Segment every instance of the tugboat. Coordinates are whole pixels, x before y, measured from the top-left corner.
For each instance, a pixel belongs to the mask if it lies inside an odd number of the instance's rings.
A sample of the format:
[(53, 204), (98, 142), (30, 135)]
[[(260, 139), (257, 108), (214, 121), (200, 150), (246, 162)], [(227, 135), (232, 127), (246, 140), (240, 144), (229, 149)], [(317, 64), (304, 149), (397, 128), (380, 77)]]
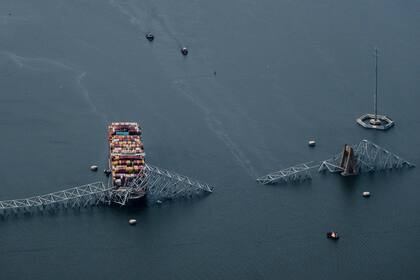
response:
[(339, 238), (338, 232), (332, 231), (331, 232), (327, 232), (327, 238), (331, 239), (338, 240)]

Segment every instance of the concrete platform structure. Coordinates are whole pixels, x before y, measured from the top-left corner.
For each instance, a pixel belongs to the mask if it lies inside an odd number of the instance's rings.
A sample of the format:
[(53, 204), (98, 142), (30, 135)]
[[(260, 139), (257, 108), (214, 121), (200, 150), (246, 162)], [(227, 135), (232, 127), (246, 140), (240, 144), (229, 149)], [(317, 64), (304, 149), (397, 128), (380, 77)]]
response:
[(387, 130), (394, 126), (394, 121), (388, 117), (383, 115), (365, 114), (360, 117), (356, 120), (358, 124), (365, 128), (381, 130)]
[(394, 126), (394, 121), (387, 116), (383, 115), (377, 115), (377, 103), (378, 81), (378, 50), (379, 49), (375, 48), (375, 80), (374, 103), (374, 114), (365, 114), (356, 119), (357, 123), (363, 127), (369, 129), (383, 130), (387, 130)]

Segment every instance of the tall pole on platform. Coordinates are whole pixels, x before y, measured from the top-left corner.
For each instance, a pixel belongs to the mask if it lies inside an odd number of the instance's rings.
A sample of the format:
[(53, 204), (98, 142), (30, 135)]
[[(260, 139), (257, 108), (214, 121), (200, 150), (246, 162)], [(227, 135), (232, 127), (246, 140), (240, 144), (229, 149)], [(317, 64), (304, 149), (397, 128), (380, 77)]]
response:
[(375, 48), (375, 82), (374, 103), (374, 107), (375, 121), (377, 120), (377, 98), (378, 80), (378, 50), (379, 49)]
[(386, 130), (390, 128), (394, 125), (394, 121), (388, 117), (384, 115), (378, 115), (378, 95), (377, 97), (378, 91), (378, 64), (379, 56), (377, 47), (375, 47), (373, 55), (375, 56), (375, 78), (374, 101), (374, 114), (370, 113), (362, 115), (361, 117), (357, 118), (357, 123), (366, 128), (382, 130)]

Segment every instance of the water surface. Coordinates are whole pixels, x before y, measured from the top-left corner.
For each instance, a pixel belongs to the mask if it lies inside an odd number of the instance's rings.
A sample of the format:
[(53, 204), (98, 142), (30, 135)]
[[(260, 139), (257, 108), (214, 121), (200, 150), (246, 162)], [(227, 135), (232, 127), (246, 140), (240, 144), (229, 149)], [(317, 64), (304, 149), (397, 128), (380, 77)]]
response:
[[(285, 1), (263, 0), (206, 1), (202, 0), (21, 1), (3, 0), (0, 4), (0, 148), (1, 200), (51, 192), (71, 186), (104, 179), (100, 173), (91, 173), (87, 168), (92, 164), (106, 165), (106, 126), (108, 122), (122, 120), (139, 121), (142, 125), (148, 162), (207, 182), (217, 187), (214, 194), (201, 200), (171, 203), (156, 207), (86, 209), (0, 220), (0, 279), (117, 279), (355, 279), (419, 279), (420, 273), (417, 262), (420, 258), (419, 173), (417, 169), (349, 178), (316, 175), (312, 182), (299, 185), (261, 186), (254, 181), (257, 176), (302, 162), (325, 159), (339, 151), (344, 143), (355, 143), (365, 138), (384, 146), (415, 164), (420, 165), (419, 79), (420, 7), (418, 1)], [(396, 121), (396, 127), (386, 133), (364, 130), (356, 125), (355, 117), (372, 110), (374, 75), (372, 50), (376, 45), (380, 50), (379, 108)], [(325, 239), (325, 231), (337, 229), (343, 237), (335, 243)], [(315, 149), (307, 148), (307, 140), (313, 137), (318, 141)], [(155, 41), (150, 43), (143, 36), (148, 32), (155, 33)], [(139, 220), (135, 227), (128, 226), (127, 220), (133, 216)], [(179, 53), (183, 45), (191, 51), (186, 58)], [(362, 198), (361, 193), (367, 190), (373, 194), (369, 200)]]

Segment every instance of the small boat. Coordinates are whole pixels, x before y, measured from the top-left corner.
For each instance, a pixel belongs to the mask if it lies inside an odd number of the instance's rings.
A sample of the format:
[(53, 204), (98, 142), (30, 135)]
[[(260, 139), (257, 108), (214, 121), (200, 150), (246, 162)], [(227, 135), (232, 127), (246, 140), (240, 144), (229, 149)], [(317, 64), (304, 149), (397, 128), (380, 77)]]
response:
[(110, 176), (111, 172), (109, 169), (105, 169), (104, 172), (104, 173), (108, 178)]
[(331, 232), (327, 232), (327, 238), (333, 239), (335, 240), (339, 239), (339, 237), (338, 232), (332, 231)]
[(370, 192), (366, 191), (362, 193), (363, 197), (370, 197)]
[(181, 50), (181, 52), (185, 57), (188, 53), (188, 49), (186, 47), (182, 47)]
[(309, 142), (308, 140), (308, 144), (310, 147), (314, 147), (316, 144), (315, 140), (310, 140)]
[(90, 165), (90, 170), (96, 172), (98, 170), (98, 166), (94, 165), (92, 165), (91, 167)]
[(147, 33), (145, 37), (146, 37), (147, 40), (151, 42), (152, 41), (154, 40), (154, 35), (151, 33)]
[(134, 225), (138, 222), (137, 221), (136, 219), (129, 219), (129, 221), (128, 221), (130, 225)]

